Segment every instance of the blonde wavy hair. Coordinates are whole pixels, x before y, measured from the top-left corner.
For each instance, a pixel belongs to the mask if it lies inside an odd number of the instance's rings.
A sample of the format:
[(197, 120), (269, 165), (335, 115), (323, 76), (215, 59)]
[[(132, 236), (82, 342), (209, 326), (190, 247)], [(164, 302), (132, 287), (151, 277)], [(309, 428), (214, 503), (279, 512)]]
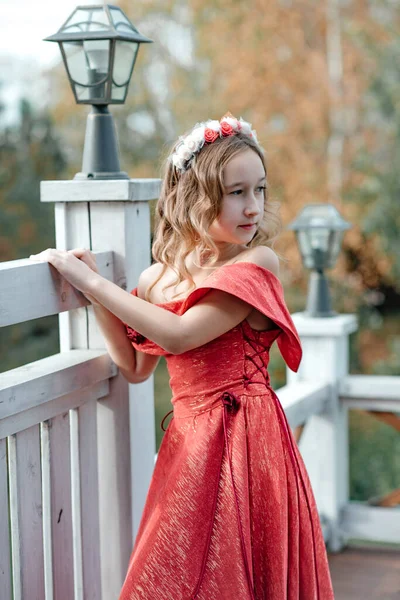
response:
[[(184, 173), (176, 169), (169, 158), (179, 142), (175, 143), (164, 166), (165, 172), (160, 197), (157, 203), (155, 213), (155, 231), (152, 249), (152, 255), (155, 261), (163, 265), (161, 273), (146, 291), (145, 297), (148, 301), (150, 292), (170, 267), (175, 273), (177, 278), (171, 283), (163, 287), (163, 291), (186, 280), (190, 281), (192, 291), (196, 285), (186, 265), (185, 258), (197, 248), (200, 258), (206, 261), (198, 268), (212, 267), (218, 259), (218, 249), (208, 232), (210, 226), (220, 213), (224, 192), (223, 169), (232, 158), (249, 149), (253, 150), (260, 158), (267, 176), (267, 170), (262, 149), (251, 137), (240, 132), (234, 135), (217, 139), (214, 143), (207, 144), (196, 154), (189, 168)], [(246, 247), (268, 245), (272, 247), (282, 228), (281, 218), (279, 212), (280, 202), (268, 200), (268, 182), (264, 194), (264, 212), (256, 233)], [(181, 294), (176, 293), (173, 297)]]

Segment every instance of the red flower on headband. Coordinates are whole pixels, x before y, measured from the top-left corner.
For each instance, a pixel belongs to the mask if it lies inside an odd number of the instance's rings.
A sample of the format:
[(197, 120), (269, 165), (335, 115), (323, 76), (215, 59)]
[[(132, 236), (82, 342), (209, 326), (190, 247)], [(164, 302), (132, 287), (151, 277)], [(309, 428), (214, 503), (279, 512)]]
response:
[(218, 132), (215, 131), (209, 128), (206, 128), (204, 134), (204, 138), (206, 143), (211, 143), (215, 141), (218, 137)]
[(234, 131), (232, 127), (228, 122), (224, 121), (222, 121), (221, 124), (221, 132), (223, 137), (227, 137), (233, 135), (234, 133)]

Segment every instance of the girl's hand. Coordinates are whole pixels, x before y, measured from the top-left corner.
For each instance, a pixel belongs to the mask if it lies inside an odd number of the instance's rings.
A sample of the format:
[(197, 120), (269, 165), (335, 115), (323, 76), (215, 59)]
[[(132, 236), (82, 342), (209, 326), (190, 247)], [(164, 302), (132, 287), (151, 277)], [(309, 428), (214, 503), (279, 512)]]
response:
[(89, 250), (84, 248), (78, 248), (67, 251), (72, 254), (83, 262), (92, 270), (96, 273), (98, 273), (98, 269), (97, 267), (95, 255)]
[[(96, 273), (98, 273), (98, 270), (95, 256), (90, 250), (83, 248), (78, 248), (67, 251), (72, 254), (83, 262), (92, 270)], [(100, 303), (90, 294), (86, 292), (84, 294), (87, 299), (94, 305), (100, 306)]]
[(93, 304), (99, 304), (95, 298), (90, 294), (92, 281), (94, 281), (98, 272), (95, 257), (89, 250), (79, 248), (68, 251), (64, 251), (50, 248), (28, 258), (32, 260), (42, 262), (47, 262), (54, 266), (65, 279), (74, 287), (83, 293), (88, 300)]

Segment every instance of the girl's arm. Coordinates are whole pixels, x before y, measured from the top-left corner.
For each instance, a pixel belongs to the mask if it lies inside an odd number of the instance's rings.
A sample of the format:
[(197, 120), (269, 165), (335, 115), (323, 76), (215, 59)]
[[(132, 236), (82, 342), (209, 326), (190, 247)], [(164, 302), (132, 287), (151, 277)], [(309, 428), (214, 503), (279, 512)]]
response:
[(119, 318), (104, 307), (98, 304), (93, 304), (93, 308), (96, 320), (105, 342), (107, 350), (111, 358), (125, 378), (130, 383), (139, 383), (146, 380), (154, 371), (159, 361), (159, 356), (145, 354), (134, 349), (127, 335), (126, 328)]
[[(119, 318), (102, 305), (95, 302), (92, 303), (97, 323), (105, 341), (108, 352), (113, 361), (118, 367), (125, 378), (130, 383), (139, 383), (146, 380), (154, 371), (160, 359), (160, 356), (150, 355), (136, 350), (132, 345), (127, 335), (125, 326)], [(149, 281), (149, 268), (140, 275), (138, 285), (138, 296), (143, 298), (146, 290), (151, 281)]]
[(126, 335), (126, 331), (124, 326), (118, 318), (105, 308), (97, 304), (93, 304), (93, 309), (97, 324), (104, 339), (107, 350), (111, 358), (126, 378), (128, 378), (135, 372), (136, 364), (135, 351)]
[[(90, 280), (88, 291), (101, 305), (141, 334), (172, 354), (179, 354), (200, 346), (216, 338), (233, 328), (245, 319), (253, 309), (250, 304), (226, 292), (219, 290), (212, 290), (203, 298), (181, 316), (133, 296), (100, 276), (96, 276)], [(269, 270), (278, 275), (279, 263), (276, 255), (270, 247), (259, 246), (246, 253), (246, 261), (255, 263)]]

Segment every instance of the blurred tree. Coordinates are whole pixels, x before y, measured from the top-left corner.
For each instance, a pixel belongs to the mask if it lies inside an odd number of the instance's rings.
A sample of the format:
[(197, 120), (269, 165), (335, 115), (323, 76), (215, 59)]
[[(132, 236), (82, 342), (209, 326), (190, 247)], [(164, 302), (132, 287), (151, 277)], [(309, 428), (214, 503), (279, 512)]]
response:
[(364, 411), (350, 410), (349, 415), (349, 437), (350, 499), (364, 502), (375, 497), (381, 497), (398, 488), (400, 479), (400, 436), (394, 429), (380, 422)]
[(377, 67), (368, 90), (364, 98), (363, 115), (363, 123), (368, 143), (361, 147), (355, 157), (353, 164), (353, 177), (359, 180), (360, 184), (347, 191), (347, 200), (356, 204), (359, 208), (360, 221), (363, 231), (368, 238), (379, 238), (380, 247), (390, 267), (384, 263), (382, 275), (391, 275), (390, 279), (400, 292), (400, 240), (399, 236), (400, 218), (400, 182), (398, 174), (398, 166), (400, 159), (400, 106), (398, 101), (400, 92), (400, 64), (398, 58), (400, 51), (400, 43), (397, 37), (384, 46), (373, 44), (369, 38), (364, 41), (365, 51), (370, 53)]
[(20, 119), (18, 123), (0, 132), (0, 261), (22, 258), (41, 249), (54, 245), (54, 206), (40, 203), (40, 180), (59, 178), (64, 172), (66, 165), (65, 159), (51, 119), (48, 114), (36, 115), (27, 100), (22, 100), (20, 106)]
[[(390, 0), (381, 0), (371, 3), (361, 0), (355, 0), (344, 9), (345, 23), (345, 77), (347, 84), (345, 119), (348, 134), (343, 158), (346, 172), (343, 194), (347, 216), (358, 225), (347, 234), (344, 246), (344, 266), (354, 279), (355, 287), (369, 295), (374, 291), (380, 311), (396, 310), (399, 304), (400, 287), (398, 283), (399, 258), (396, 263), (393, 229), (399, 218), (398, 204), (389, 165), (398, 151), (394, 138), (398, 136), (399, 112), (396, 120), (390, 122), (384, 115), (383, 105), (388, 97), (395, 98), (391, 81), (396, 70), (395, 64), (391, 64), (387, 59), (397, 44), (400, 27), (400, 6)], [(351, 47), (351, 53), (346, 52)]]
[[(20, 106), (20, 119), (16, 124), (0, 131), (0, 262), (24, 258), (45, 248), (55, 245), (54, 205), (40, 203), (40, 180), (62, 178), (66, 168), (66, 161), (51, 118), (48, 114), (36, 114), (27, 100), (22, 100)], [(0, 370), (4, 371), (58, 352), (58, 339), (57, 316), (35, 320), (0, 329)]]

